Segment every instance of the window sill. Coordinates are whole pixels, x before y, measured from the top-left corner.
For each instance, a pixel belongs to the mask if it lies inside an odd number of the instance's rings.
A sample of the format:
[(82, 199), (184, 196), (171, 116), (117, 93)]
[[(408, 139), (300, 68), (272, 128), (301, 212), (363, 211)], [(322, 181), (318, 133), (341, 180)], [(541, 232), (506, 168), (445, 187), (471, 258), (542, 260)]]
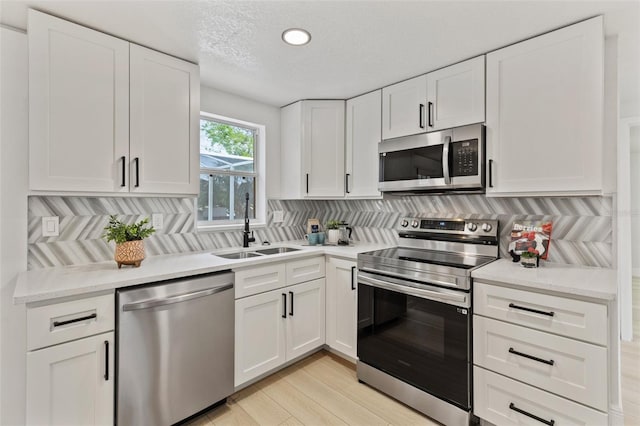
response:
[[(240, 231), (244, 229), (244, 223), (232, 223), (228, 224), (219, 224), (213, 225), (209, 224), (205, 225), (196, 225), (196, 232), (212, 232), (232, 230), (236, 230)], [(250, 227), (252, 230), (257, 228), (258, 229), (266, 227), (266, 223), (262, 222), (251, 222)]]

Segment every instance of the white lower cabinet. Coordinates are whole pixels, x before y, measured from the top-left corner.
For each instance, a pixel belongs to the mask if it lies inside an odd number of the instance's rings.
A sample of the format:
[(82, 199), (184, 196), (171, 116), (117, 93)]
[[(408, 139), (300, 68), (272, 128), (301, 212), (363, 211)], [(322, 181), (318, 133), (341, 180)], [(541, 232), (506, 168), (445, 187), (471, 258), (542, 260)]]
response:
[(326, 329), (327, 345), (336, 351), (355, 359), (357, 354), (357, 305), (356, 262), (337, 258), (329, 257), (327, 261), (326, 277), (327, 281), (326, 286)]
[(113, 425), (114, 377), (114, 332), (109, 332), (29, 352), (27, 356), (27, 425)]
[[(322, 277), (291, 285), (289, 281), (281, 280), (283, 287), (246, 297), (236, 297), (235, 306), (235, 387), (239, 386), (276, 368), (297, 357), (322, 346), (325, 342), (325, 294), (324, 257), (317, 257), (312, 259), (293, 261), (284, 265), (287, 270), (304, 265), (312, 266), (318, 258), (323, 260)], [(243, 278), (247, 275), (248, 270), (243, 270)]]
[(474, 371), (474, 413), (483, 419), (497, 425), (525, 425), (540, 426), (544, 424), (553, 424), (557, 426), (582, 425), (607, 425), (608, 418), (606, 414), (544, 391), (475, 366)]
[[(569, 295), (554, 295), (510, 288), (508, 282), (504, 286), (476, 281), (474, 285), (473, 350), (474, 374), (474, 414), (483, 419), (497, 425), (608, 425), (609, 397), (609, 365), (606, 332), (608, 328), (607, 305), (574, 299)], [(585, 330), (594, 328), (595, 337), (589, 338)]]

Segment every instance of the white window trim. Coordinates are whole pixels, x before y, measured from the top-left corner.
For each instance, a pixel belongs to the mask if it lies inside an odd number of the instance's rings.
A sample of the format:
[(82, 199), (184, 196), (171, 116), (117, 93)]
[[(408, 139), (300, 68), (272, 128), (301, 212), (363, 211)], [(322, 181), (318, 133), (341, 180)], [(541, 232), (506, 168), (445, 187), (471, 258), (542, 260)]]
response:
[[(266, 127), (263, 125), (200, 111), (200, 117), (243, 127), (252, 128), (256, 130), (256, 148), (254, 154), (254, 164), (256, 168), (255, 219), (251, 219), (251, 228), (261, 228), (266, 226), (266, 181), (265, 177), (266, 173)], [(204, 232), (211, 231), (234, 230), (244, 228), (244, 220), (222, 221), (218, 224), (207, 221), (198, 221), (197, 208), (197, 196), (194, 200), (194, 218), (196, 230)]]

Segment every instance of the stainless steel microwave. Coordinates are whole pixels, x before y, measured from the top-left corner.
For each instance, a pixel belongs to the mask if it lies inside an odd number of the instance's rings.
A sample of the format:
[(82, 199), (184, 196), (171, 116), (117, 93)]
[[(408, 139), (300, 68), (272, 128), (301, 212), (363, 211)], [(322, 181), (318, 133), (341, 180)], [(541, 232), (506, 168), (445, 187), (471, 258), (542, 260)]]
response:
[(450, 191), (483, 192), (485, 187), (485, 126), (481, 123), (442, 131), (385, 140), (379, 144), (379, 190), (383, 192), (397, 191), (402, 192), (445, 192)]

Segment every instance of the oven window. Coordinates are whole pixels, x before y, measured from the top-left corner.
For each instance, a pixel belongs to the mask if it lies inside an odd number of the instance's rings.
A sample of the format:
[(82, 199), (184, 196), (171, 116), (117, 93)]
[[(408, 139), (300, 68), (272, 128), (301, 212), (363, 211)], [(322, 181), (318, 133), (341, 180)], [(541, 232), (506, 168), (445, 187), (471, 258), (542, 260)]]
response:
[(442, 145), (434, 145), (425, 147), (398, 151), (388, 152), (380, 157), (381, 181), (390, 181), (413, 180), (435, 178), (440, 178), (444, 177), (442, 163)]
[(470, 408), (469, 388), (470, 384), (470, 312), (459, 307), (360, 284), (358, 290), (358, 358), (362, 361), (410, 384), (465, 409)]

